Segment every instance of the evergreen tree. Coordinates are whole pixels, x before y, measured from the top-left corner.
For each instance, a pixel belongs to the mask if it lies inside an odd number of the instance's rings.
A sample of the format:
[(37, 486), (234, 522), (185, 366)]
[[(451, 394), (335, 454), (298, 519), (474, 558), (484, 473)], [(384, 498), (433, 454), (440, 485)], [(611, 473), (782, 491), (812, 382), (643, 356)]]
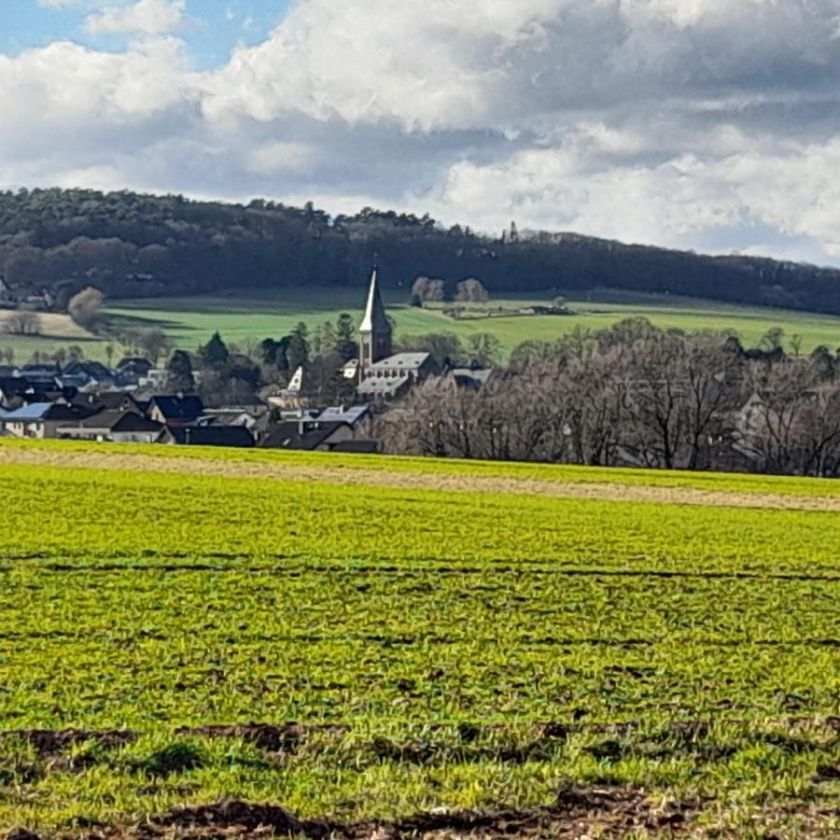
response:
[(310, 347), (308, 341), (308, 329), (304, 322), (300, 322), (295, 328), (289, 337), (288, 344), (286, 350), (286, 356), (289, 370), (296, 370), (298, 367), (306, 365), (310, 357)]
[(229, 352), (219, 333), (215, 332), (208, 343), (200, 351), (202, 361), (207, 367), (216, 368), (223, 366), (229, 361)]
[(184, 350), (176, 350), (172, 355), (167, 368), (168, 372), (167, 383), (167, 387), (171, 390), (177, 392), (188, 392), (193, 391), (195, 387), (195, 383), (192, 366), (189, 356)]
[(346, 313), (342, 313), (338, 318), (336, 324), (336, 340), (334, 350), (339, 357), (345, 362), (358, 356), (358, 345), (355, 339), (355, 326), (352, 317)]

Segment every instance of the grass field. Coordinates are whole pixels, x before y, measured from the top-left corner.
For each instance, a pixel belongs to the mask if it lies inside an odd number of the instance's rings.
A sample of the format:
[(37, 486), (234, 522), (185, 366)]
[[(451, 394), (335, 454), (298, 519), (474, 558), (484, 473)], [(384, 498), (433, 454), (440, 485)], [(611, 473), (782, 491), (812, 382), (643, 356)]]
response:
[(25, 364), (35, 352), (54, 353), (61, 348), (65, 350), (72, 345), (81, 347), (86, 356), (105, 359), (104, 342), (78, 325), (67, 314), (51, 313), (39, 313), (40, 331), (39, 335), (27, 336), (9, 335), (6, 324), (15, 311), (0, 309), (0, 351), (10, 347), (14, 353), (14, 364)]
[[(0, 829), (22, 824), (44, 835), (83, 833), (100, 824), (124, 827), (106, 836), (181, 836), (192, 821), (203, 838), (234, 823), (289, 829), (282, 812), (241, 803), (283, 806), (305, 821), (292, 826), (299, 835), (356, 837), (481, 835), (584, 836), (834, 837), (840, 829), (840, 643), (837, 632), (840, 580), (840, 485), (815, 481), (390, 459), (5, 442), (0, 447), (0, 616)], [(240, 803), (195, 811), (231, 797)], [(140, 833), (130, 826), (158, 814)]]
[[(604, 329), (624, 318), (642, 316), (662, 327), (674, 327), (685, 331), (730, 330), (738, 334), (746, 345), (755, 346), (771, 327), (782, 327), (788, 347), (794, 335), (800, 337), (802, 350), (806, 352), (821, 344), (833, 349), (840, 347), (840, 317), (764, 308), (741, 307), (701, 300), (605, 291), (593, 293), (582, 300), (569, 295), (571, 316), (516, 316), (466, 321), (447, 318), (439, 305), (422, 310), (405, 305), (405, 295), (395, 291), (386, 296), (386, 303), (396, 323), (397, 336), (452, 331), (465, 339), (473, 333), (492, 332), (500, 339), (505, 356), (521, 342), (533, 339), (550, 341), (578, 327), (589, 329)], [(194, 350), (219, 329), (227, 343), (243, 345), (249, 341), (283, 336), (303, 320), (312, 328), (347, 311), (360, 320), (364, 289), (331, 288), (327, 289), (284, 289), (269, 294), (244, 290), (228, 295), (113, 302), (106, 310), (115, 326), (162, 329), (179, 348)], [(51, 353), (74, 344), (80, 346), (89, 358), (106, 361), (106, 342), (78, 328), (66, 315), (43, 315), (43, 334), (24, 337), (3, 334), (4, 313), (0, 310), (0, 349), (13, 348), (17, 364), (26, 362), (34, 352)], [(524, 298), (492, 300), (493, 305), (511, 309), (529, 303), (546, 303), (548, 299)]]
[[(771, 326), (782, 326), (788, 339), (799, 334), (806, 352), (823, 343), (832, 349), (840, 347), (840, 317), (779, 310), (731, 306), (702, 300), (594, 292), (590, 300), (569, 300), (573, 316), (506, 317), (463, 322), (449, 318), (438, 308), (420, 310), (405, 305), (405, 295), (393, 292), (385, 299), (400, 335), (448, 331), (465, 337), (478, 332), (493, 332), (501, 341), (505, 354), (524, 341), (532, 339), (552, 340), (577, 327), (594, 329), (605, 328), (626, 317), (644, 316), (661, 327), (675, 327), (688, 331), (733, 329), (747, 345), (756, 345)], [(108, 312), (130, 324), (162, 327), (180, 346), (191, 350), (205, 341), (218, 329), (227, 341), (235, 343), (285, 335), (301, 320), (313, 327), (324, 321), (333, 320), (344, 310), (360, 319), (365, 290), (329, 289), (285, 289), (271, 295), (242, 292), (222, 297), (178, 298), (159, 301), (118, 301)], [(493, 301), (494, 305), (520, 306), (533, 298)]]

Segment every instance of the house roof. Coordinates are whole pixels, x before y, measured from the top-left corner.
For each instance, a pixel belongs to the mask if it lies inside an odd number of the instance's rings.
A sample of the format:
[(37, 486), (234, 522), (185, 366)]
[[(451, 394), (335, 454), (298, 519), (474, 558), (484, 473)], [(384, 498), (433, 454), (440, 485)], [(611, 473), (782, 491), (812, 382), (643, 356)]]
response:
[(454, 368), (449, 372), (459, 386), (476, 388), (486, 384), (493, 373), (492, 369)]
[(66, 366), (63, 372), (64, 376), (72, 376), (83, 375), (99, 381), (107, 380), (113, 378), (113, 372), (99, 362), (91, 361), (80, 361), (73, 362)]
[(300, 423), (293, 421), (279, 423), (259, 445), (264, 448), (284, 449), (310, 451), (316, 449), (327, 441), (342, 426), (350, 426), (345, 423), (324, 423), (316, 428), (308, 427), (301, 433)]
[(43, 419), (47, 421), (64, 421), (83, 420), (94, 414), (94, 410), (88, 407), (70, 403), (53, 403), (47, 411), (43, 414)]
[(196, 396), (155, 396), (152, 400), (150, 405), (158, 408), (166, 420), (181, 420), (194, 421), (203, 413), (204, 407), (200, 398)]
[(129, 392), (115, 391), (107, 391), (96, 394), (92, 393), (76, 398), (75, 402), (102, 410), (131, 409), (140, 409), (141, 407), (133, 396)]
[(370, 333), (374, 331), (390, 331), (391, 327), (386, 315), (384, 304), (380, 293), (378, 279), (378, 271), (374, 268), (371, 277), (366, 308), (363, 319), (359, 327), (359, 333)]
[(255, 443), (252, 435), (247, 429), (241, 426), (215, 426), (197, 427), (192, 426), (179, 428), (171, 428), (170, 431), (176, 443), (183, 445), (218, 446), (245, 448), (253, 447)]
[(408, 374), (395, 377), (375, 377), (365, 379), (359, 386), (357, 390), (359, 394), (370, 398), (394, 396), (410, 383), (410, 378)]
[(324, 409), (317, 418), (319, 422), (343, 422), (352, 426), (356, 425), (368, 416), (370, 412), (370, 406), (366, 404), (343, 408), (345, 407), (329, 407)]
[(113, 409), (98, 412), (83, 419), (74, 427), (89, 430), (100, 430), (110, 432), (148, 432), (161, 431), (164, 426), (143, 416), (136, 411), (130, 410)]
[(115, 433), (154, 432), (161, 432), (165, 427), (161, 424), (132, 411), (124, 412), (111, 428), (111, 431)]
[(418, 371), (430, 358), (429, 352), (401, 352), (380, 360), (369, 367), (368, 370), (372, 372), (379, 370), (393, 370)]
[(335, 452), (355, 454), (377, 454), (379, 450), (377, 441), (371, 440), (349, 440), (338, 442), (331, 446), (331, 451)]
[(121, 359), (117, 366), (117, 371), (121, 371), (127, 368), (141, 369), (146, 372), (154, 367), (153, 363), (149, 360), (143, 357), (128, 357)]
[(5, 394), (23, 394), (34, 387), (28, 379), (22, 377), (8, 376), (2, 376), (0, 379), (0, 390)]
[(45, 414), (53, 407), (53, 404), (48, 402), (39, 402), (25, 405), (11, 411), (4, 411), (0, 410), (0, 420), (13, 422), (28, 421), (35, 421), (43, 419)]

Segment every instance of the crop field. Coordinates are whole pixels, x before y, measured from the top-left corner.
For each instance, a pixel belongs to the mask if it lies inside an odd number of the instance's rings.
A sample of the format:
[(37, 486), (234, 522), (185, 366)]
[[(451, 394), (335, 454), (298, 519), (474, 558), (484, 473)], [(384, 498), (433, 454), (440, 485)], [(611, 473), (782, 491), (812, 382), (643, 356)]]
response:
[[(823, 343), (831, 349), (840, 346), (840, 317), (775, 309), (742, 307), (694, 299), (612, 293), (594, 293), (586, 299), (570, 299), (571, 316), (515, 316), (473, 320), (456, 320), (445, 316), (439, 305), (422, 310), (405, 305), (407, 293), (392, 291), (386, 295), (386, 304), (396, 323), (397, 336), (452, 331), (464, 339), (475, 333), (490, 332), (499, 337), (505, 355), (525, 340), (553, 340), (576, 328), (603, 329), (627, 317), (645, 316), (658, 326), (679, 328), (686, 331), (731, 330), (739, 335), (745, 344), (755, 346), (771, 327), (781, 326), (789, 343), (794, 335), (801, 337), (801, 347), (806, 352)], [(312, 328), (325, 321), (334, 319), (342, 312), (350, 312), (360, 321), (365, 289), (303, 289), (297, 288), (268, 293), (248, 292), (229, 295), (137, 301), (116, 301), (108, 310), (112, 317), (127, 325), (157, 327), (167, 333), (179, 347), (191, 350), (205, 342), (219, 329), (226, 341), (242, 344), (248, 340), (276, 337), (289, 332), (302, 320)], [(547, 298), (492, 299), (491, 305), (512, 309), (530, 303), (548, 303)]]
[(23, 826), (41, 836), (120, 838), (266, 836), (255, 829), (306, 837), (498, 836), (567, 837), (837, 837), (840, 827), (840, 485), (806, 480), (351, 457), (3, 441), (0, 460), (0, 831)]

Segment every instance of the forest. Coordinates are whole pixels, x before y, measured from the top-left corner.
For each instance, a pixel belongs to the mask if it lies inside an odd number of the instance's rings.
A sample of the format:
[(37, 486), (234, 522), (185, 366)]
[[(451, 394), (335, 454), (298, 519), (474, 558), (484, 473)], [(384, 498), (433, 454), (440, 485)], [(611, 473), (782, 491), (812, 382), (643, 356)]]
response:
[(244, 287), (260, 289), (307, 285), (363, 286), (376, 259), (386, 287), (409, 289), (418, 275), (443, 279), (449, 293), (465, 278), (477, 277), (491, 293), (614, 288), (647, 293), (667, 293), (745, 304), (840, 313), (840, 270), (754, 257), (708, 256), (603, 240), (571, 233), (517, 232), (515, 226), (493, 238), (458, 225), (446, 228), (430, 217), (366, 208), (354, 216), (331, 216), (309, 204), (299, 209), (259, 198), (246, 205), (190, 200), (182, 196), (160, 196), (81, 190), (39, 189), (0, 193), (0, 271), (6, 284), (3, 294), (16, 300), (47, 291), (56, 308), (63, 309), (73, 294), (90, 285), (102, 290), (109, 299), (203, 294)]

